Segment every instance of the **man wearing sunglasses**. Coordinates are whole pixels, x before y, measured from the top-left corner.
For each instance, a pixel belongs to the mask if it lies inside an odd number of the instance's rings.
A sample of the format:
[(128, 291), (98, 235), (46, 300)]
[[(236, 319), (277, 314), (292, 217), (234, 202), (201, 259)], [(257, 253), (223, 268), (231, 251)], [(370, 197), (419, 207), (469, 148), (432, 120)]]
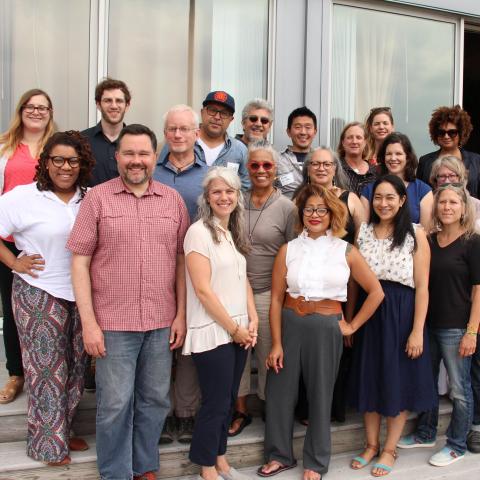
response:
[(224, 166), (236, 171), (240, 177), (242, 184), (242, 189), (247, 190), (250, 186), (250, 181), (246, 167), (247, 157), (247, 149), (244, 144), (236, 139), (230, 137), (226, 131), (234, 118), (235, 108), (235, 102), (233, 97), (226, 92), (222, 91), (213, 91), (208, 94), (203, 102), (201, 112), (201, 121), (198, 140), (195, 148), (199, 155), (206, 162), (208, 166)]
[(288, 117), (287, 126), (286, 131), (292, 142), (280, 155), (279, 162), (277, 166), (277, 178), (276, 185), (284, 195), (291, 199), (296, 189), (303, 182), (303, 164), (309, 152), (317, 133), (317, 120), (316, 116), (311, 110), (306, 107), (299, 107), (292, 111)]
[(244, 105), (245, 106), (242, 112), (242, 124), (244, 132), (243, 134), (237, 134), (235, 138), (236, 138), (242, 142), (248, 147), (251, 143), (268, 143), (268, 136), (270, 132), (273, 121), (273, 109), (270, 104), (270, 103), (263, 99), (257, 98)]

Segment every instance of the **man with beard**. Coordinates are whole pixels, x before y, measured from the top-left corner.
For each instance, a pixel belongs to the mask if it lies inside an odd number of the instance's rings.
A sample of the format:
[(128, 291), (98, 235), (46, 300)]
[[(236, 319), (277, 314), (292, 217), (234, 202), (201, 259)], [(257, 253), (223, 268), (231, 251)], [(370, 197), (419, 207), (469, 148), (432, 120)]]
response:
[(237, 134), (235, 138), (244, 143), (247, 147), (252, 143), (264, 143), (268, 144), (268, 136), (272, 126), (273, 120), (273, 109), (269, 102), (263, 99), (257, 98), (246, 104), (242, 111), (242, 124), (244, 132), (243, 134)]
[(72, 254), (72, 282), (82, 324), (84, 345), (87, 353), (97, 358), (97, 406), (96, 429), (97, 461), (101, 478), (105, 480), (131, 479), (154, 480), (159, 466), (158, 441), (164, 420), (169, 410), (169, 393), (172, 351), (182, 345), (185, 335), (185, 265), (183, 242), (189, 223), (188, 212), (180, 194), (171, 188), (151, 179), (156, 162), (157, 141), (154, 133), (146, 126), (133, 124), (123, 128), (119, 136), (115, 155), (120, 176), (95, 187), (86, 193), (67, 245)]
[(119, 135), (124, 125), (123, 120), (126, 112), (130, 106), (131, 96), (128, 88), (123, 81), (107, 78), (96, 86), (95, 93), (95, 100), (97, 108), (101, 114), (101, 120), (97, 125), (83, 131), (82, 134), (88, 138), (96, 163), (92, 175), (90, 186), (94, 186), (116, 177), (119, 175), (115, 158), (115, 152)]

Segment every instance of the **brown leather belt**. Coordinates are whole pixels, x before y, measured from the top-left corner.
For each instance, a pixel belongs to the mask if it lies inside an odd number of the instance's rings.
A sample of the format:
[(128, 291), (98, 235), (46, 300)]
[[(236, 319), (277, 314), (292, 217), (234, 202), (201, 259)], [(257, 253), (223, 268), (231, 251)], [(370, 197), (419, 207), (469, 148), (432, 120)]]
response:
[(291, 309), (301, 316), (304, 316), (308, 314), (318, 313), (324, 315), (342, 314), (341, 302), (337, 301), (331, 300), (312, 301), (308, 301), (303, 297), (294, 298), (288, 294), (286, 294), (283, 307)]

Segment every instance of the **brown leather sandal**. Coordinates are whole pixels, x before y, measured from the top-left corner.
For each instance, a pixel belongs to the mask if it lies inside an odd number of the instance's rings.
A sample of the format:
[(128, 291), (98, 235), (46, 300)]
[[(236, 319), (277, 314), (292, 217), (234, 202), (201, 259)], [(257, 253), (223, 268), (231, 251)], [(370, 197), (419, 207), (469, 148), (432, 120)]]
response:
[[(364, 448), (364, 453), (369, 450), (374, 452), (374, 454), (370, 460), (365, 459), (364, 457), (360, 455), (353, 458), (351, 462), (350, 467), (355, 470), (358, 470), (363, 468), (369, 464), (379, 453), (379, 445), (376, 445), (366, 444)], [(354, 462), (358, 462), (355, 465)]]
[(3, 388), (0, 391), (0, 404), (6, 404), (10, 403), (15, 400), (16, 397), (23, 391), (24, 383), (24, 376), (10, 376)]

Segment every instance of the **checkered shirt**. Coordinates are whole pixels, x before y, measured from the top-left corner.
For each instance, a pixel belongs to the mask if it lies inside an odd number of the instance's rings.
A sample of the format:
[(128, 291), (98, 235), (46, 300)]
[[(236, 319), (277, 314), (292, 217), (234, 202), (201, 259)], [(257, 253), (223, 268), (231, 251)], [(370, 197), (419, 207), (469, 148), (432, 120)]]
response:
[(90, 189), (85, 196), (66, 247), (73, 253), (92, 257), (90, 267), (90, 273), (93, 305), (97, 321), (102, 330), (113, 331), (147, 331), (170, 326), (176, 314), (175, 276), (176, 272), (176, 254), (183, 254), (183, 241), (189, 222), (189, 215), (182, 197), (173, 189), (155, 181), (151, 181), (144, 195), (138, 198), (127, 189), (121, 178), (116, 178)]

